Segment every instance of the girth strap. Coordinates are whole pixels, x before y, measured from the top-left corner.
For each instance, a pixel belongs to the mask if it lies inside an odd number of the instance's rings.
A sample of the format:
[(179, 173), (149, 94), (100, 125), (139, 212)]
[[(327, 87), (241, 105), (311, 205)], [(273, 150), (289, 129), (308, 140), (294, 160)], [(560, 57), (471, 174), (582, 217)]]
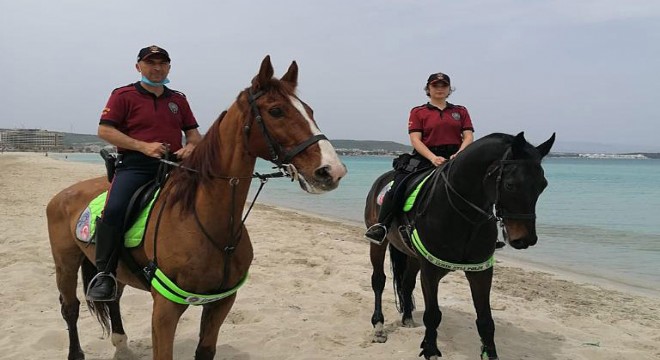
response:
[(235, 294), (246, 282), (249, 274), (247, 272), (237, 285), (230, 289), (218, 294), (195, 294), (181, 289), (163, 273), (160, 269), (156, 268), (152, 279), (151, 284), (162, 296), (175, 303), (186, 305), (201, 305), (221, 300)]
[(492, 267), (495, 264), (494, 253), (484, 262), (475, 264), (461, 264), (453, 263), (439, 259), (429, 252), (424, 246), (416, 229), (414, 229), (412, 233), (412, 241), (413, 245), (420, 255), (424, 257), (429, 262), (438, 267), (452, 271), (460, 270), (465, 271), (470, 271), (474, 272), (486, 270)]

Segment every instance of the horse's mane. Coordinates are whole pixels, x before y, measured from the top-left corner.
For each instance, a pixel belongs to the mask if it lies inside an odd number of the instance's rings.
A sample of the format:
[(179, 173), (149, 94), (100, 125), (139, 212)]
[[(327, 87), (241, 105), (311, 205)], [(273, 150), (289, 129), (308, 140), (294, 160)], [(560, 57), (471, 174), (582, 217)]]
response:
[[(182, 214), (192, 212), (195, 201), (195, 196), (200, 185), (218, 177), (217, 161), (220, 157), (220, 133), (219, 129), (221, 122), (227, 113), (225, 109), (208, 130), (189, 156), (180, 163), (182, 167), (197, 170), (194, 172), (180, 168), (173, 171), (167, 185), (167, 199), (171, 207), (180, 202)], [(287, 83), (274, 78), (263, 84), (264, 95), (275, 94), (284, 97), (295, 95), (294, 87)], [(248, 87), (237, 95), (235, 102), (244, 113), (250, 114), (249, 104), (241, 100), (241, 96), (248, 92)]]
[(213, 170), (215, 162), (219, 155), (219, 126), (227, 111), (223, 111), (205, 134), (202, 139), (196, 146), (193, 152), (185, 159), (181, 162), (181, 166), (187, 168), (194, 169), (196, 172), (180, 168), (173, 170), (168, 181), (167, 186), (164, 190), (167, 190), (167, 198), (171, 206), (181, 202), (181, 213), (191, 212), (195, 199), (196, 191), (200, 184), (210, 180), (215, 176)]
[[(475, 141), (472, 145), (468, 146), (465, 150), (477, 151), (481, 148), (484, 148), (498, 146), (498, 147), (502, 146), (506, 147), (511, 145), (516, 137), (513, 135), (502, 133), (492, 133)], [(531, 144), (526, 140), (525, 143), (521, 150), (524, 152), (524, 157), (527, 158), (541, 161), (541, 157), (537, 149)]]

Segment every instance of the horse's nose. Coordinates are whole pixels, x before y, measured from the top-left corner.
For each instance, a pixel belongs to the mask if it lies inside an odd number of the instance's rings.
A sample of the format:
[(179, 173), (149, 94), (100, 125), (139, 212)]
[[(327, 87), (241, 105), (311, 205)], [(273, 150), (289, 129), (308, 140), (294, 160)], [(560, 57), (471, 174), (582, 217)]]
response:
[(314, 171), (314, 175), (317, 181), (326, 185), (330, 185), (335, 184), (347, 173), (345, 165), (341, 164), (340, 166), (335, 166), (325, 165), (318, 168)]

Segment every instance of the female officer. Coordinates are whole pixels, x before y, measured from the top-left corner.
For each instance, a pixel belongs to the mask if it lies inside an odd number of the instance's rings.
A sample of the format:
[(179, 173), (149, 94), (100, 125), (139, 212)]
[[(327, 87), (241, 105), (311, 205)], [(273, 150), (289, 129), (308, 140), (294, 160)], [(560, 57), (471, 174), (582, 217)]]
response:
[[(408, 128), (411, 143), (414, 149), (412, 158), (420, 162), (416, 169), (433, 166), (439, 167), (473, 142), (473, 133), (474, 129), (467, 109), (462, 106), (449, 103), (447, 99), (452, 92), (450, 77), (443, 73), (434, 73), (429, 76), (424, 89), (430, 100), (426, 104), (413, 108), (410, 113)], [(380, 244), (384, 241), (390, 224), (398, 209), (402, 206), (401, 191), (397, 191), (396, 187), (407, 173), (398, 172), (395, 177), (394, 184), (384, 197), (379, 214), (378, 222), (369, 228), (364, 235), (372, 241)]]

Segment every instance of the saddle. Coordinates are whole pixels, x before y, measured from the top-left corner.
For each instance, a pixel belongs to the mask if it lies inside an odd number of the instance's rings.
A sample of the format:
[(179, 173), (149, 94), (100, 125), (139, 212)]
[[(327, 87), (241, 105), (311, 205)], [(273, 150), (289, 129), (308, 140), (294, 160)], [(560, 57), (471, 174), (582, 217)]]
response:
[[(163, 163), (159, 169), (156, 177), (152, 180), (138, 188), (131, 198), (126, 210), (124, 220), (125, 237), (124, 246), (128, 248), (135, 247), (141, 243), (148, 218), (153, 204), (158, 195), (160, 190), (173, 166), (167, 163)], [(105, 204), (108, 192), (107, 191), (102, 193), (92, 200), (79, 218), (76, 227), (76, 237), (81, 241), (89, 243), (95, 243), (95, 227), (96, 223), (95, 219), (100, 216)], [(108, 181), (111, 181), (114, 177), (114, 173), (118, 159), (116, 155), (110, 154), (106, 149), (102, 149), (100, 154), (105, 161)]]

